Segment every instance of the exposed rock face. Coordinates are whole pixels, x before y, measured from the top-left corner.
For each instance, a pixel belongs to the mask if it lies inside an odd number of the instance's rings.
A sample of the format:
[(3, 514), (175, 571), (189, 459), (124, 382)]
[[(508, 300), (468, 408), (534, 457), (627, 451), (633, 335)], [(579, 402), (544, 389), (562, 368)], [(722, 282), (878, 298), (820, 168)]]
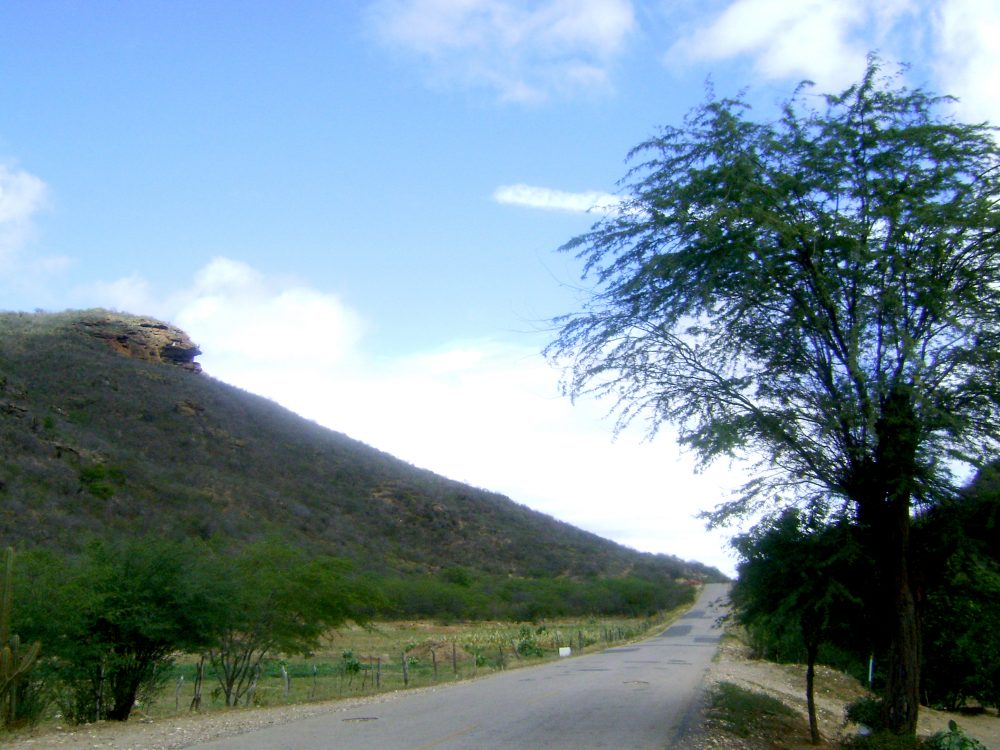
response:
[(111, 348), (122, 355), (148, 361), (173, 364), (196, 373), (201, 371), (201, 365), (193, 360), (202, 353), (185, 332), (175, 327), (153, 319), (112, 313), (85, 318), (78, 325), (88, 334), (103, 341)]

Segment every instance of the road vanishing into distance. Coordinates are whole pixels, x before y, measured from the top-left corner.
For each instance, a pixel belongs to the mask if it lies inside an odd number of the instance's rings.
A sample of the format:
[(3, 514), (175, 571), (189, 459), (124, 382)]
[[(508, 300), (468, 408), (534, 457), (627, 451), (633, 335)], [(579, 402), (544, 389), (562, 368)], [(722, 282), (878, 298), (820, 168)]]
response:
[(715, 652), (722, 631), (715, 622), (724, 612), (728, 587), (724, 584), (705, 585), (695, 606), (660, 635), (638, 643), (473, 680), (409, 692), (403, 691), (347, 709), (191, 747), (205, 750), (585, 750), (604, 747), (613, 750), (644, 750), (676, 747), (696, 714), (704, 673)]

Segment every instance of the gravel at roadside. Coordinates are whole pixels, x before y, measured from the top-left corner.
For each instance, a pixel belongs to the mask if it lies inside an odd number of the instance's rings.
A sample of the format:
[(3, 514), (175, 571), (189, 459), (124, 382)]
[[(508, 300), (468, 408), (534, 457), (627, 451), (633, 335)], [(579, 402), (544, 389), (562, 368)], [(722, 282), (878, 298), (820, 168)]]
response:
[(54, 731), (48, 730), (43, 733), (22, 733), (0, 742), (0, 746), (5, 750), (37, 750), (55, 748), (62, 750), (177, 750), (224, 737), (233, 736), (272, 726), (279, 725), (323, 714), (343, 713), (361, 705), (371, 705), (395, 699), (396, 692), (371, 697), (279, 707), (240, 709), (153, 720), (136, 717), (125, 723), (107, 722), (68, 727)]

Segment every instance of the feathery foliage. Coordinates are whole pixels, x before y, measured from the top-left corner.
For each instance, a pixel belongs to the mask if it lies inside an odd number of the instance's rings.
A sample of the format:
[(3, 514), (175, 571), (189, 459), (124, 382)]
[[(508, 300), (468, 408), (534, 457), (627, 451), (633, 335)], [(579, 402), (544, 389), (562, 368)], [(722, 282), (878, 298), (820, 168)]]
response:
[(907, 556), (911, 506), (951, 493), (953, 460), (975, 464), (1000, 449), (1000, 147), (988, 125), (956, 123), (941, 112), (944, 99), (884, 75), (873, 56), (861, 81), (815, 106), (803, 85), (775, 121), (755, 121), (743, 99), (712, 99), (691, 111), (682, 127), (668, 127), (633, 151), (623, 209), (563, 247), (581, 257), (596, 287), (582, 312), (563, 318), (549, 354), (567, 366), (566, 389), (572, 395), (598, 394), (615, 400), (622, 424), (643, 416), (653, 432), (668, 422), (704, 463), (726, 454), (755, 459), (757, 475), (737, 498), (708, 515), (717, 524), (777, 501), (809, 503), (820, 512), (845, 505), (866, 531), (868, 552), (876, 562), (884, 609), (879, 620), (890, 654), (888, 725), (910, 735), (916, 730), (919, 636)]

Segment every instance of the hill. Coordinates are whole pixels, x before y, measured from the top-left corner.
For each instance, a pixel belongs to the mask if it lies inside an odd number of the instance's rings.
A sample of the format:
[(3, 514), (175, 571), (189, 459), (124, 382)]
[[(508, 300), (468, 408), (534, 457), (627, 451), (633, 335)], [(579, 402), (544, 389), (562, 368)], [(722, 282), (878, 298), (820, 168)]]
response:
[(201, 372), (195, 359), (200, 352), (184, 332), (158, 321), (99, 310), (53, 314), (0, 313), (0, 535), (6, 542), (72, 551), (90, 536), (152, 533), (168, 537), (197, 536), (233, 544), (275, 535), (308, 549), (353, 559), (371, 569), (416, 572), (462, 565), (492, 573), (531, 576), (619, 575), (644, 569), (680, 577), (722, 578), (717, 570), (669, 556), (641, 554), (522, 506), (501, 495), (448, 480), (298, 416), (272, 402), (216, 380)]

